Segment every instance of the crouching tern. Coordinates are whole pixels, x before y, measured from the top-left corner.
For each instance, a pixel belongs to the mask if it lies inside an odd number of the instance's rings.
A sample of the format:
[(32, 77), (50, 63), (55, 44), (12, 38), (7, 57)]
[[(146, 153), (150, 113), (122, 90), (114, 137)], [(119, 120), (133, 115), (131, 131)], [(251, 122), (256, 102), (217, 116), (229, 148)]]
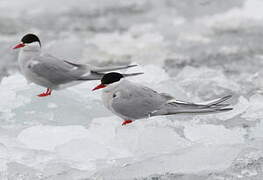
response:
[[(111, 67), (96, 67), (91, 65), (85, 64), (79, 64), (73, 63), (69, 61), (60, 59), (48, 54), (41, 53), (41, 44), (40, 40), (36, 35), (32, 34), (26, 34), (21, 40), (21, 42), (12, 49), (21, 49), (19, 53), (18, 60), (20, 69), (23, 75), (24, 75), (28, 82), (32, 82), (36, 84), (47, 88), (46, 92), (42, 93), (37, 96), (42, 97), (51, 95), (52, 90), (60, 89), (77, 84), (83, 81), (96, 80), (100, 80), (106, 72), (111, 71), (125, 69), (133, 67), (138, 65), (131, 65)], [(131, 76), (141, 74), (143, 73), (135, 73), (133, 74), (126, 74)]]
[(222, 103), (231, 98), (231, 95), (226, 96), (209, 102), (210, 103), (203, 103), (201, 104), (176, 100), (176, 99), (168, 94), (163, 93), (159, 93), (147, 87), (128, 81), (123, 77), (127, 76), (119, 73), (113, 72), (104, 75), (101, 80), (101, 84), (94, 88), (93, 91), (99, 89), (104, 88), (102, 95), (102, 99), (104, 106), (110, 110), (110, 111), (124, 120), (122, 124), (123, 125), (129, 124), (135, 120), (145, 118), (152, 116), (170, 115), (179, 114), (199, 114), (212, 113), (223, 112), (228, 111), (234, 108), (228, 108), (229, 104)]

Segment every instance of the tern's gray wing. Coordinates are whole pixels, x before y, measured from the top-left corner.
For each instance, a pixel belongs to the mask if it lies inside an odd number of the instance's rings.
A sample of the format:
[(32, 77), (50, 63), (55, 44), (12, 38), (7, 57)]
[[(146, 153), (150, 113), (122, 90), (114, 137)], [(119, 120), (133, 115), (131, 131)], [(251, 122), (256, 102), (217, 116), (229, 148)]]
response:
[(152, 89), (125, 81), (125, 83), (123, 82), (116, 90), (113, 95), (112, 106), (113, 110), (117, 113), (121, 115), (126, 118), (133, 119), (131, 120), (147, 117), (151, 112), (160, 108), (161, 105), (167, 101), (164, 97)]
[(71, 82), (78, 79), (81, 75), (83, 75), (86, 71), (84, 67), (75, 65), (70, 63), (66, 61), (61, 60), (50, 55), (45, 55), (41, 56), (38, 56), (31, 59), (28, 65), (28, 67), (32, 72), (41, 77), (56, 85), (67, 83)]

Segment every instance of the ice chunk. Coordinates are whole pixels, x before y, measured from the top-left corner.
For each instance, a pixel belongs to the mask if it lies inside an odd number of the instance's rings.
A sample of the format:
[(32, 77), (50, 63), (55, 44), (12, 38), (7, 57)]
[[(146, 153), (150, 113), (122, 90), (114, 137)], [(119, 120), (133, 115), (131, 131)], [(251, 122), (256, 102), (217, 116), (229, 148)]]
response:
[[(100, 96), (90, 90), (99, 82), (87, 82), (79, 85), (79, 86), (67, 89), (68, 90), (53, 91), (52, 96), (44, 98), (43, 99), (36, 96), (45, 89), (33, 84), (27, 84), (24, 77), (21, 75), (15, 74), (15, 75), (5, 78), (0, 86), (1, 93), (0, 96), (1, 100), (0, 105), (0, 118), (2, 123), (10, 124), (15, 123), (22, 124), (37, 125), (41, 123), (46, 124), (54, 124), (58, 125), (73, 124), (88, 124), (92, 117), (96, 117), (106, 115), (107, 111), (101, 107)], [(76, 118), (67, 118), (69, 117), (78, 117)]]
[(58, 106), (54, 103), (48, 103), (48, 108), (57, 108)]
[(73, 163), (73, 167), (80, 169), (92, 170), (96, 170), (96, 163), (93, 163), (99, 160), (111, 158), (113, 157), (111, 151), (110, 145), (106, 145), (95, 139), (85, 138), (81, 138), (83, 139), (78, 139), (72, 140), (62, 145), (59, 145), (55, 148), (56, 152), (61, 159), (69, 160), (78, 163)]
[[(129, 126), (125, 127), (121, 126), (121, 122), (114, 120), (114, 126), (115, 128), (112, 135), (110, 142), (107, 146), (112, 146), (118, 149), (123, 149), (125, 153), (127, 151), (131, 153), (130, 155), (143, 156), (154, 155), (157, 153), (166, 153), (177, 149), (186, 147), (192, 143), (180, 137), (174, 129), (160, 126), (156, 124), (166, 124), (165, 121), (169, 121), (168, 119), (161, 117), (152, 118), (141, 120), (136, 121)], [(103, 132), (107, 127), (101, 128), (99, 129), (96, 128), (96, 132)], [(102, 119), (93, 121), (93, 123), (98, 123)], [(93, 127), (95, 125), (91, 125), (90, 130), (94, 132)], [(110, 118), (105, 118), (104, 122), (105, 120), (111, 122)]]
[(91, 173), (88, 171), (84, 171), (77, 169), (73, 168), (67, 164), (62, 162), (56, 161), (52, 162), (50, 162), (46, 164), (42, 171), (42, 179), (47, 179), (54, 180), (52, 179), (59, 180), (76, 180), (85, 179), (89, 177), (90, 177)]
[(175, 80), (179, 86), (180, 86), (191, 95), (191, 96), (193, 100), (191, 101), (200, 101), (200, 99), (195, 98), (198, 97), (204, 97), (204, 99), (210, 99), (215, 97), (219, 94), (228, 94), (233, 91), (238, 91), (240, 90), (240, 86), (235, 82), (230, 80), (224, 75), (222, 71), (220, 71), (213, 69), (205, 67), (196, 68), (188, 66), (186, 66), (175, 78)]
[(263, 100), (263, 96), (258, 94), (254, 94), (256, 95), (251, 96), (249, 100), (249, 105), (246, 111), (241, 117), (247, 119), (245, 120), (255, 121), (261, 119), (263, 115), (263, 103), (262, 105)]
[(19, 163), (14, 162), (10, 162), (9, 164), (8, 162), (7, 179), (9, 180), (13, 180), (24, 179), (29, 180), (33, 179), (36, 180), (40, 180), (42, 177), (42, 173), (39, 171), (35, 169)]
[(253, 138), (257, 138), (255, 139), (262, 138), (263, 138), (263, 132), (262, 134), (263, 130), (263, 121), (259, 121), (261, 122), (257, 123), (257, 126), (252, 128), (251, 129), (250, 137)]
[(220, 84), (218, 85), (229, 89), (230, 88), (235, 91), (239, 90), (239, 85), (236, 83), (232, 81), (229, 81), (222, 71), (217, 70), (206, 67), (195, 68), (190, 66), (186, 66), (176, 77), (177, 80), (181, 83), (186, 83), (190, 81), (193, 82), (199, 82), (204, 80), (215, 81), (216, 81)]
[(18, 136), (18, 140), (25, 144), (28, 148), (44, 150), (53, 151), (56, 146), (63, 144), (70, 141), (74, 139), (78, 139), (83, 138), (87, 136), (87, 132), (88, 130), (82, 126), (62, 126), (64, 127), (58, 126), (45, 126), (42, 125), (38, 126), (34, 126), (26, 129), (21, 132)]
[(244, 143), (244, 136), (246, 133), (246, 131), (240, 128), (233, 129), (231, 130), (224, 127), (224, 126), (204, 124), (205, 125), (200, 125), (195, 124), (197, 125), (192, 125), (184, 127), (185, 136), (186, 138), (192, 140), (190, 141), (208, 144), (219, 144), (217, 145), (224, 144), (235, 144)]
[(163, 127), (154, 125), (159, 122), (157, 121), (162, 121), (162, 118), (152, 118), (145, 121), (153, 121), (148, 123), (142, 122), (136, 122), (132, 125), (126, 128), (119, 128), (116, 135), (116, 143), (125, 148), (137, 156), (144, 156), (144, 157), (171, 152), (181, 148), (184, 148), (190, 145), (191, 143), (185, 139), (179, 136), (176, 131), (172, 128)]
[(2, 175), (6, 174), (1, 172), (6, 172), (7, 168), (7, 164), (9, 161), (10, 155), (8, 149), (4, 144), (0, 143), (0, 173), (1, 171), (0, 175), (0, 179), (5, 179), (2, 176)]
[(261, 177), (260, 180), (262, 177), (262, 173), (263, 159), (263, 154), (262, 150), (257, 149), (253, 148), (247, 148), (243, 150), (233, 162), (229, 170), (230, 170), (231, 173), (235, 174), (235, 176), (241, 179), (246, 179), (254, 177)]
[(26, 86), (26, 82), (24, 79), (21, 75), (15, 75), (7, 78), (4, 78), (0, 86), (0, 92), (1, 90), (0, 99), (1, 99), (0, 104), (0, 119), (4, 120), (11, 119), (14, 115), (14, 113), (12, 113), (13, 110), (26, 104), (30, 102), (30, 100), (28, 97), (24, 97), (16, 94), (17, 91), (22, 91), (29, 88)]
[(200, 173), (204, 171), (220, 171), (225, 169), (229, 167), (233, 161), (240, 151), (240, 147), (234, 146), (225, 145), (215, 146), (201, 146), (197, 145), (190, 148), (182, 149), (173, 153), (164, 155), (160, 155), (156, 157), (147, 159), (142, 161), (138, 160), (137, 162), (129, 164), (125, 166), (120, 166), (109, 168), (104, 169), (95, 174), (93, 178), (98, 178), (117, 179), (124, 179), (128, 177), (132, 179), (133, 178), (140, 178), (149, 176), (153, 174), (164, 174), (168, 172), (189, 174), (190, 173)]
[[(109, 118), (102, 118), (94, 119), (90, 125), (89, 130), (86, 134), (86, 138), (80, 138), (72, 140), (62, 145), (56, 146), (56, 151), (61, 158), (79, 162), (78, 168), (93, 169), (94, 163), (97, 160), (106, 160), (106, 161), (114, 159), (141, 156), (145, 158), (159, 154), (167, 153), (182, 148), (189, 146), (191, 143), (179, 136), (172, 128), (159, 127), (153, 126), (159, 121), (163, 121), (163, 119), (153, 118), (150, 123), (139, 122), (139, 121), (130, 126), (125, 127), (121, 126), (121, 122), (117, 121), (113, 116)], [(71, 153), (73, 152), (79, 152), (77, 153)], [(158, 134), (158, 136), (154, 135)]]

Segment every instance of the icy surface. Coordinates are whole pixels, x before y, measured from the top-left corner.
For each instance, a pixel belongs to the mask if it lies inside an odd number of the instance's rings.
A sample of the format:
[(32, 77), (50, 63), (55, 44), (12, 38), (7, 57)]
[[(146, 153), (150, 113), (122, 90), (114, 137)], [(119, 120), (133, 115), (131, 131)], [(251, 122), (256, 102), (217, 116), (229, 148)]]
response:
[[(153, 176), (160, 177), (165, 174), (170, 173), (171, 178), (180, 174), (189, 175), (200, 174), (204, 176), (209, 172), (222, 172), (222, 177), (229, 174), (243, 177), (252, 176), (261, 176), (261, 169), (243, 163), (239, 165), (243, 156), (253, 163), (257, 161), (255, 165), (261, 167), (262, 149), (262, 123), (256, 123), (260, 121), (261, 113), (256, 113), (260, 107), (253, 108), (255, 103), (260, 100), (261, 95), (248, 99), (244, 97), (234, 98), (233, 103), (237, 110), (223, 114), (199, 116), (158, 117), (137, 121), (125, 127), (121, 126), (121, 119), (110, 114), (102, 105), (99, 98), (101, 92), (91, 92), (91, 89), (99, 82), (86, 82), (77, 86), (60, 91), (55, 91), (52, 96), (45, 98), (38, 98), (35, 94), (44, 89), (34, 85), (28, 84), (20, 74), (15, 74), (3, 79), (0, 87), (4, 92), (0, 106), (1, 130), (0, 138), (1, 146), (1, 168), (4, 176), (14, 179), (21, 176), (29, 179), (58, 178), (57, 176), (80, 179), (82, 178), (127, 179), (149, 177)], [(176, 92), (178, 87), (166, 80), (176, 81), (183, 89), (189, 89), (187, 81), (194, 80), (192, 74), (184, 73), (190, 67), (185, 67), (179, 75), (170, 78), (160, 67), (149, 65), (137, 67), (146, 73), (138, 78), (130, 78), (131, 81), (140, 81), (160, 91), (165, 87), (170, 86)], [(202, 77), (202, 72), (213, 71), (208, 68), (192, 68), (192, 73)], [(195, 91), (188, 90), (189, 95), (180, 93), (180, 99), (186, 99), (196, 95)], [(218, 85), (225, 78), (206, 77), (207, 81), (215, 81)], [(151, 74), (158, 71), (161, 81), (153, 81)], [(232, 86), (221, 84), (225, 91), (221, 94), (226, 94)], [(229, 81), (229, 84), (235, 84), (237, 92), (241, 87), (235, 82)], [(243, 153), (250, 153), (251, 148), (254, 155), (243, 155)], [(50, 166), (54, 166), (53, 172), (47, 171)], [(253, 116), (250, 116), (250, 110), (253, 109)], [(255, 123), (255, 124), (246, 123), (246, 120)], [(206, 98), (199, 96), (200, 100)], [(211, 89), (211, 95), (215, 95)], [(93, 112), (96, 106), (97, 110)]]
[[(123, 179), (188, 180), (259, 180), (263, 179), (263, 90), (263, 61), (262, 34), (263, 2), (259, 0), (233, 0), (229, 1), (189, 0), (132, 0), (128, 1), (114, 0), (78, 0), (47, 0), (43, 1), (29, 0), (1, 0), (0, 5), (0, 86), (0, 179), (17, 180), (43, 180)], [(43, 50), (66, 60), (89, 63), (100, 65), (137, 63), (141, 65), (126, 72), (144, 72), (146, 74), (129, 79), (159, 91), (168, 93), (180, 100), (200, 102), (230, 94), (234, 95), (231, 102), (234, 110), (230, 112), (200, 116), (180, 116), (158, 117), (137, 121), (125, 127), (121, 126), (121, 120), (105, 109), (100, 100), (100, 92), (92, 92), (91, 89), (100, 82), (86, 82), (74, 87), (54, 92), (51, 97), (41, 98), (35, 96), (46, 90), (36, 85), (28, 84), (17, 68), (17, 52), (10, 48), (18, 42), (23, 34), (29, 32), (37, 33), (42, 40)]]

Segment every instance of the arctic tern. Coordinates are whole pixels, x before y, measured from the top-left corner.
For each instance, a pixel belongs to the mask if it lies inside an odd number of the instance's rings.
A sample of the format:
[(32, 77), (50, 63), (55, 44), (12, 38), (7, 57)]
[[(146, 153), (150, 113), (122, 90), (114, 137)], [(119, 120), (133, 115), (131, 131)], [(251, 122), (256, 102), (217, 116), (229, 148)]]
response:
[[(42, 93), (37, 96), (42, 97), (51, 95), (52, 90), (62, 89), (63, 88), (77, 84), (84, 81), (95, 80), (100, 80), (106, 72), (111, 71), (124, 69), (133, 67), (138, 65), (131, 65), (112, 67), (97, 67), (87, 64), (79, 64), (57, 58), (51, 55), (41, 53), (41, 43), (39, 38), (34, 34), (26, 34), (21, 40), (21, 42), (12, 49), (20, 49), (18, 60), (20, 69), (22, 73), (28, 81), (47, 88), (46, 92)], [(142, 73), (135, 73), (133, 74), (126, 74), (131, 76), (140, 74)]]
[(222, 103), (231, 98), (231, 95), (216, 99), (208, 103), (203, 103), (201, 104), (177, 100), (173, 97), (168, 94), (163, 93), (159, 93), (149, 88), (136, 83), (131, 82), (125, 79), (125, 75), (115, 72), (111, 72), (103, 76), (101, 80), (101, 84), (94, 88), (93, 90), (97, 90), (103, 88), (102, 96), (102, 100), (105, 107), (109, 109), (110, 111), (124, 120), (122, 124), (123, 125), (129, 124), (135, 120), (145, 118), (152, 116), (170, 115), (181, 114), (201, 114), (210, 113), (225, 112), (233, 109), (226, 106), (230, 105)]

